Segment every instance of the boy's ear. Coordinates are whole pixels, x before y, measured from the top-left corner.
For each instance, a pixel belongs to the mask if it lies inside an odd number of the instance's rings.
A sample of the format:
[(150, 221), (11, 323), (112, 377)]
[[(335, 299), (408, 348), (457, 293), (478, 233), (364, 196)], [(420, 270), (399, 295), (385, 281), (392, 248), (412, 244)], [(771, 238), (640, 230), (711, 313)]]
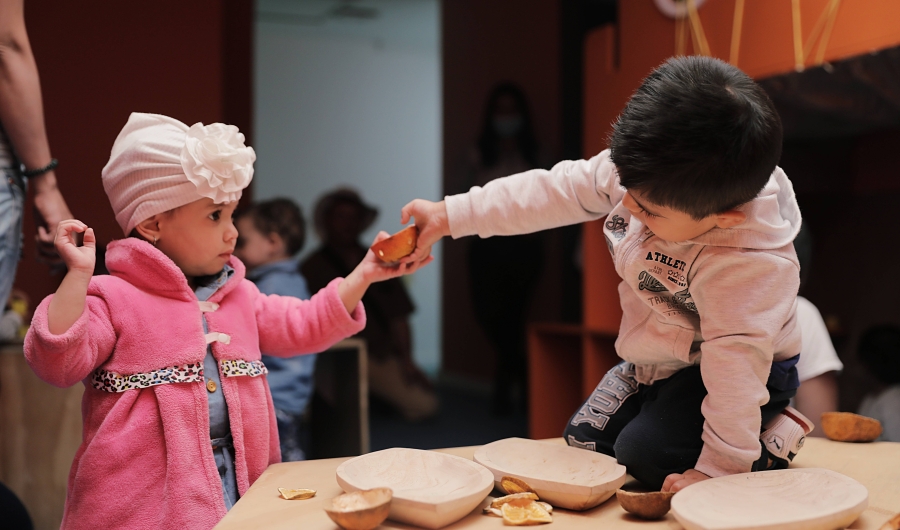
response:
[(139, 223), (135, 226), (135, 230), (146, 240), (150, 242), (154, 242), (160, 238), (159, 216), (157, 214)]
[(273, 247), (282, 249), (282, 251), (285, 251), (286, 247), (284, 240), (277, 232), (270, 232), (267, 236), (267, 240)]
[(746, 215), (743, 211), (735, 210), (729, 210), (727, 211), (716, 214), (716, 226), (719, 228), (730, 228), (738, 225), (742, 223), (746, 220)]

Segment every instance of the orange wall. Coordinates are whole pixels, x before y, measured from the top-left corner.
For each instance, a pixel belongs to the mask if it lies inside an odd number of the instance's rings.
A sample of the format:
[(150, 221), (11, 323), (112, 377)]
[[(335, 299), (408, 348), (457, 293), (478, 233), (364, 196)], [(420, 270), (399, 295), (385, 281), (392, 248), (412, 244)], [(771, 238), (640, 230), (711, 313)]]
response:
[[(585, 41), (585, 156), (592, 156), (607, 147), (606, 140), (613, 121), (645, 75), (675, 53), (675, 21), (664, 16), (655, 6), (653, 0), (627, 0), (619, 3), (619, 21), (617, 27), (607, 26), (594, 31)], [(746, 0), (738, 66), (754, 77), (760, 78), (794, 70), (794, 58), (791, 2), (784, 0)], [(825, 60), (834, 60), (900, 44), (900, 3), (895, 0), (842, 1), (825, 56)], [(617, 281), (599, 223), (585, 225), (584, 253), (585, 325), (591, 329), (616, 333), (621, 316), (616, 288)], [(699, 13), (712, 55), (729, 60), (735, 0), (709, 0), (700, 8)], [(829, 0), (801, 0), (802, 42), (805, 42)]]
[[(60, 186), (74, 215), (96, 229), (99, 241), (103, 244), (122, 236), (105, 195), (99, 176), (107, 160), (113, 141), (132, 110), (166, 114), (188, 123), (230, 121), (249, 134), (250, 114), (252, 2), (215, 0), (138, 2), (105, 1), (95, 2), (46, 1), (25, 3), (26, 24), (40, 74), (47, 129), (53, 155), (61, 161), (58, 171)], [(34, 303), (54, 290), (61, 277), (48, 275), (48, 267), (36, 263), (33, 236), (35, 232), (30, 206), (26, 214), (25, 247), (16, 282), (32, 296)]]

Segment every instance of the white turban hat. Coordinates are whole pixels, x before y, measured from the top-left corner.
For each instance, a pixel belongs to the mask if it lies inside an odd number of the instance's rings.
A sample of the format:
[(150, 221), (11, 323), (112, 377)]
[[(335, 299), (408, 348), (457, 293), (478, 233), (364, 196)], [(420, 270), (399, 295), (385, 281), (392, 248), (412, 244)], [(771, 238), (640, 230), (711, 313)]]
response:
[(139, 222), (158, 214), (171, 210), (203, 198), (209, 198), (218, 204), (237, 201), (253, 178), (253, 164), (256, 158), (254, 150), (244, 144), (245, 138), (235, 126), (218, 123), (207, 125), (197, 123), (190, 127), (175, 119), (157, 114), (133, 113), (113, 144), (109, 161), (102, 171), (102, 181), (119, 224), (127, 236)]

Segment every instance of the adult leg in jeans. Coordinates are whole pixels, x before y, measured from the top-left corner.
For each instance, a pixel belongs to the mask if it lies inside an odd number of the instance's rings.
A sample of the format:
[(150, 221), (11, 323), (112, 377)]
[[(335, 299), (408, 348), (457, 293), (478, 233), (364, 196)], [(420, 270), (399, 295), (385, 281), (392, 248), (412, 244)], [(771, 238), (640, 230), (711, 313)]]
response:
[(7, 301), (15, 279), (17, 266), (21, 253), (24, 192), (19, 186), (18, 176), (13, 168), (0, 168), (0, 174), (3, 178), (3, 182), (0, 182), (0, 301), (4, 306)]
[(607, 372), (596, 388), (585, 402), (569, 421), (563, 434), (564, 438), (569, 445), (603, 453), (615, 457), (614, 446), (621, 431), (639, 412), (641, 407), (639, 394), (641, 387), (635, 378), (635, 368), (632, 363), (622, 362)]

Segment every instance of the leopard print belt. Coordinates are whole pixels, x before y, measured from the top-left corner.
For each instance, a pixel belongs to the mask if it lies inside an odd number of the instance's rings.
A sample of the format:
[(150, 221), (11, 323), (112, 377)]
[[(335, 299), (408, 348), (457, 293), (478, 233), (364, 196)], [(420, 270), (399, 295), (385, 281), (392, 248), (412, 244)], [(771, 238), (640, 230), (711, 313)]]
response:
[[(203, 382), (204, 378), (203, 362), (199, 362), (163, 368), (148, 372), (126, 375), (98, 368), (91, 377), (91, 383), (94, 388), (108, 392), (118, 393), (134, 389), (141, 389), (164, 384)], [(226, 377), (246, 376), (255, 377), (269, 373), (262, 361), (228, 360), (223, 360), (219, 362), (220, 372)]]

